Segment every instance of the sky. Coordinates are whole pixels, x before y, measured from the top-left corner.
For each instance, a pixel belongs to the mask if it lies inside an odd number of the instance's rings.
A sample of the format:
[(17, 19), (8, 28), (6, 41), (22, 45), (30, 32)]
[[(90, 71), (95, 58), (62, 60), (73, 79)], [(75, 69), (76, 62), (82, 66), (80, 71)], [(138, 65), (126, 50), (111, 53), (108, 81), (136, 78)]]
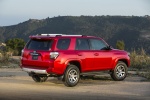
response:
[(150, 15), (150, 0), (0, 0), (0, 26), (8, 26), (13, 25), (26, 21), (30, 19), (44, 19), (48, 17), (50, 18), (60, 16), (82, 16), (80, 15), (89, 16), (99, 16), (106, 15), (119, 16), (117, 15), (124, 16), (141, 16)]

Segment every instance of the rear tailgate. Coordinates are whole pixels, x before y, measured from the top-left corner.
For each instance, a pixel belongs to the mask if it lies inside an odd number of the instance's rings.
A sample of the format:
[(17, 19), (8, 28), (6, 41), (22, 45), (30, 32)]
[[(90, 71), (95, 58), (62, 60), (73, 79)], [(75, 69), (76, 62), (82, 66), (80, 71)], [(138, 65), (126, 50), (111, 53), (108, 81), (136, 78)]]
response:
[(49, 51), (45, 52), (46, 51), (42, 52), (44, 51), (37, 51), (25, 50), (25, 53), (23, 54), (24, 56), (22, 58), (22, 65), (28, 67), (42, 69), (46, 69), (51, 66), (53, 65), (50, 65), (54, 62), (51, 60), (50, 59), (50, 52)]
[(46, 69), (51, 66), (53, 66), (52, 63), (53, 65), (53, 60), (50, 60), (50, 56), (51, 48), (53, 41), (54, 40), (47, 40), (31, 39), (28, 43), (23, 51), (22, 58), (22, 66), (28, 67), (31, 68), (42, 69)]

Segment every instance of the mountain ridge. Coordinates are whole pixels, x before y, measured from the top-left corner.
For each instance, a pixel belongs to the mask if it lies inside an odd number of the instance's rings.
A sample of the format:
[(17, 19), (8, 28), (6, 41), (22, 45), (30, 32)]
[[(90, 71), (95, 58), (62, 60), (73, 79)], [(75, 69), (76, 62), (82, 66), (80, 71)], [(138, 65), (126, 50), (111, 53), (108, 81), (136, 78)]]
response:
[(9, 39), (14, 38), (21, 38), (25, 40), (26, 41), (28, 41), (30, 35), (43, 34), (75, 34), (88, 35), (97, 36), (102, 38), (108, 42), (108, 43), (114, 47), (115, 47), (116, 42), (119, 40), (123, 40), (125, 43), (125, 49), (130, 51), (133, 49), (137, 50), (141, 48), (144, 48), (150, 55), (150, 16), (142, 16), (144, 17), (136, 16), (57, 16), (59, 17), (48, 18), (40, 20), (36, 19), (30, 19), (24, 22), (20, 23), (16, 25), (6, 26), (0, 27), (0, 38), (1, 38), (0, 42), (3, 42)]

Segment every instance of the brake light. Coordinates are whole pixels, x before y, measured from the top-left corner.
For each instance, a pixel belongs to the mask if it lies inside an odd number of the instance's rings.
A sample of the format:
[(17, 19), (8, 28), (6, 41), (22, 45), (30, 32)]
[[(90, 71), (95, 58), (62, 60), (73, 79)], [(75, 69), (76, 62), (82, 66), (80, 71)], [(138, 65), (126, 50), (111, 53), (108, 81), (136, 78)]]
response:
[(50, 55), (51, 60), (52, 59), (56, 59), (59, 55), (59, 53), (57, 52), (51, 52)]
[(22, 59), (24, 51), (22, 48), (21, 53), (21, 59)]

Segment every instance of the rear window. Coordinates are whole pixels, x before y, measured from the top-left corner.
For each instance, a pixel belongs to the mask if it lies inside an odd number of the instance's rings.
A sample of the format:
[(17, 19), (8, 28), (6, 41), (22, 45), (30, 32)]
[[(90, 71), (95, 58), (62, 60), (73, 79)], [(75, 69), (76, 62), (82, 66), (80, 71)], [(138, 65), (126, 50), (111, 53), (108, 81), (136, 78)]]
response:
[(36, 50), (49, 50), (51, 48), (52, 44), (52, 40), (43, 40), (34, 39), (30, 40), (30, 41), (27, 46), (27, 49)]

